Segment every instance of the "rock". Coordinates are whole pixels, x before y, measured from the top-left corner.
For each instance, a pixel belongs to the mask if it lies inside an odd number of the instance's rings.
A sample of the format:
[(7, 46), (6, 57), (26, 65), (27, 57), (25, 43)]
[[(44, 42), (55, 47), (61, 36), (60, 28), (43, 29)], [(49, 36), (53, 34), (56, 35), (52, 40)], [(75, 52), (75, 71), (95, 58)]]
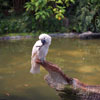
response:
[(78, 36), (78, 34), (76, 33), (54, 33), (49, 35), (53, 37), (64, 38), (77, 38)]
[(83, 34), (94, 34), (90, 31), (86, 32), (81, 33)]
[(79, 35), (80, 40), (81, 39), (100, 39), (100, 33), (96, 33), (86, 32)]
[(28, 39), (34, 37), (32, 36), (6, 36), (4, 37), (0, 37), (0, 40), (15, 40)]

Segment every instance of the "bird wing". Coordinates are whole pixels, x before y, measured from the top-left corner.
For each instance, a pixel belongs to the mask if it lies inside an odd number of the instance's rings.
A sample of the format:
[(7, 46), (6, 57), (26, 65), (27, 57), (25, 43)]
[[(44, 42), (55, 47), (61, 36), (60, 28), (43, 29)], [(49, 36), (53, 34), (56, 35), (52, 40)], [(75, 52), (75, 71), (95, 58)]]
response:
[(37, 52), (38, 52), (42, 45), (42, 44), (40, 40), (38, 40), (34, 45), (32, 49), (32, 53), (31, 60), (32, 62), (33, 58), (37, 56)]
[(39, 50), (42, 44), (40, 40), (38, 40), (34, 45), (32, 49), (31, 63), (31, 70), (30, 71), (33, 75), (35, 73), (39, 73), (40, 71), (40, 65), (36, 63), (36, 59), (38, 58)]

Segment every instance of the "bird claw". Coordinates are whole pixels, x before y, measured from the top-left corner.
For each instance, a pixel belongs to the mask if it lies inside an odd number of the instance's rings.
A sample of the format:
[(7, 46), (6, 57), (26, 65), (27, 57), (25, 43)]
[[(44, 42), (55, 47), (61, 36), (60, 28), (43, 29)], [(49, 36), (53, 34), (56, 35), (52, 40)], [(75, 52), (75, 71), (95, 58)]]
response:
[(40, 60), (43, 65), (44, 63), (44, 59), (42, 59)]
[(44, 64), (44, 59), (37, 59), (36, 62), (39, 63)]

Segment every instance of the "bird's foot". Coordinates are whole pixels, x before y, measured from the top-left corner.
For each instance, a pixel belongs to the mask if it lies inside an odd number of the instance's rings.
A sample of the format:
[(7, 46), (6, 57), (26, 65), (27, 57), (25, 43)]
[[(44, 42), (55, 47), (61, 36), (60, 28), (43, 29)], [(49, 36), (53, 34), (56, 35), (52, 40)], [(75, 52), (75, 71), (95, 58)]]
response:
[(40, 64), (44, 64), (45, 62), (45, 60), (43, 59), (38, 59), (37, 58), (36, 63)]
[(44, 59), (39, 60), (43, 63), (41, 64), (44, 64)]

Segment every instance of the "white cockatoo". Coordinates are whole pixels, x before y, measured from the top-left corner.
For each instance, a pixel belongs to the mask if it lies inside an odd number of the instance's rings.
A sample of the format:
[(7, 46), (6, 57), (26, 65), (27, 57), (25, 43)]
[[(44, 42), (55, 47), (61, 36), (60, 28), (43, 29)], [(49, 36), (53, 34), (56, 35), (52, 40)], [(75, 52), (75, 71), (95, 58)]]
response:
[(37, 40), (33, 47), (32, 51), (31, 62), (31, 68), (30, 72), (33, 74), (41, 72), (40, 71), (40, 65), (36, 63), (36, 59), (39, 59), (43, 62), (44, 61), (46, 56), (48, 52), (49, 47), (51, 43), (51, 37), (49, 35), (45, 34), (41, 34), (39, 37), (39, 38), (38, 42)]

